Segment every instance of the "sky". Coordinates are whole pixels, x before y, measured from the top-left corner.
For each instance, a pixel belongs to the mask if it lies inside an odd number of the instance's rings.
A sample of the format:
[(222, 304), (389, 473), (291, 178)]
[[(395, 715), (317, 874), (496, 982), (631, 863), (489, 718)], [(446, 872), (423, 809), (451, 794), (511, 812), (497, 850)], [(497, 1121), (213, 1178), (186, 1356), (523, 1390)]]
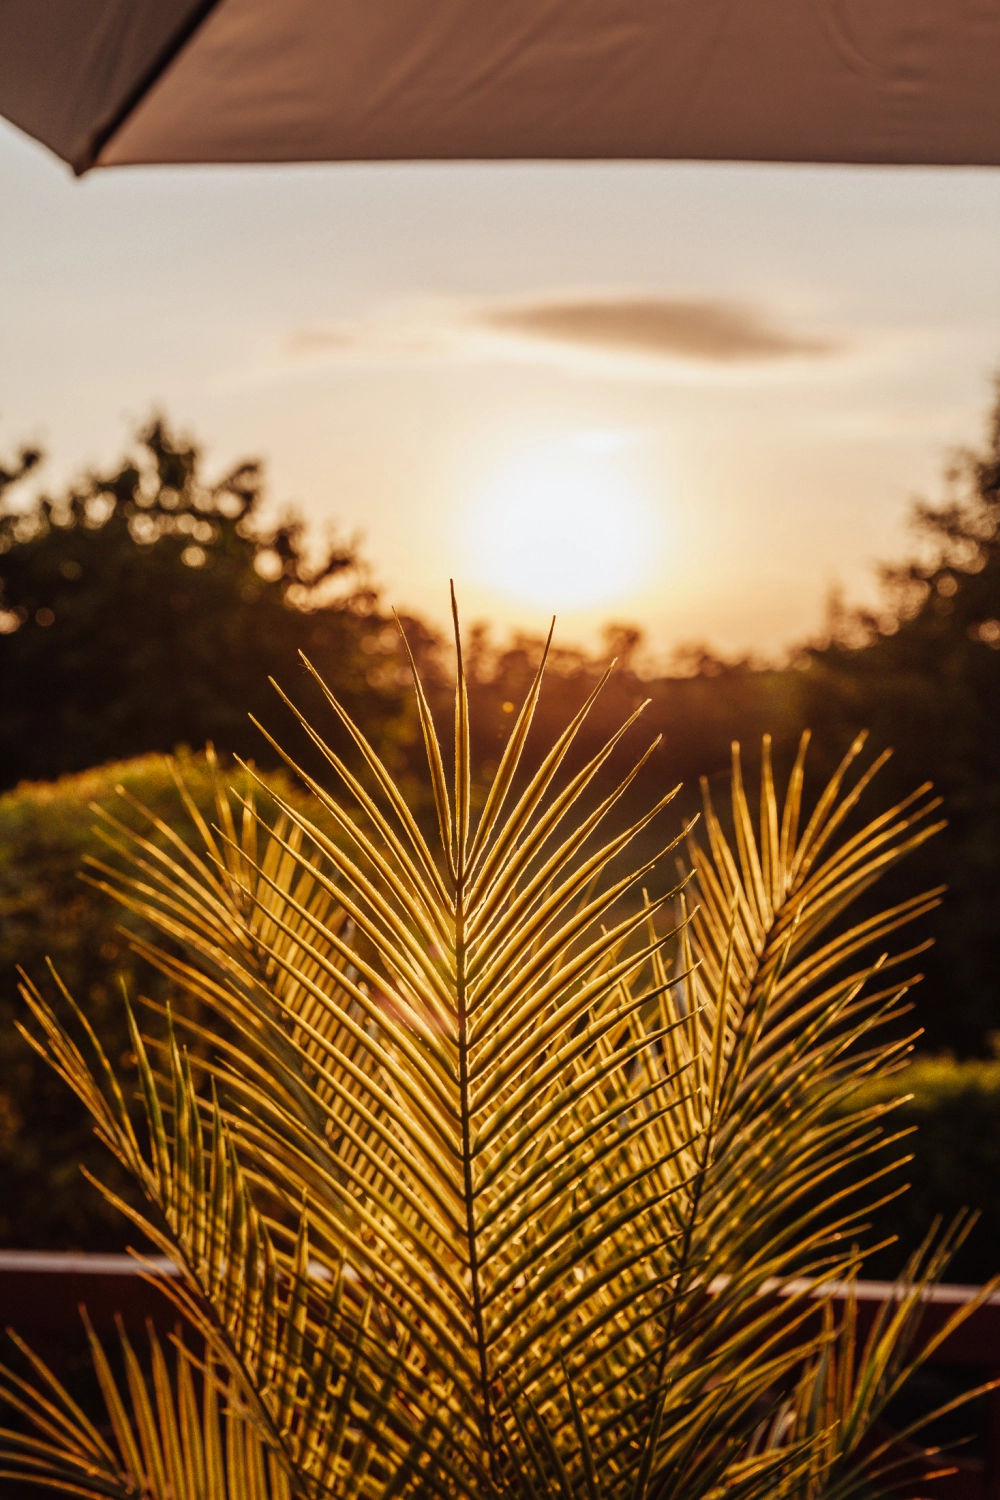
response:
[(907, 552), (906, 516), (915, 495), (939, 496), (949, 450), (980, 440), (1000, 351), (1000, 171), (675, 164), (352, 165), (111, 169), (77, 180), (41, 147), (0, 121), (0, 457), (25, 440), (45, 446), (49, 486), (120, 455), (132, 430), (155, 409), (202, 442), (212, 471), (250, 454), (266, 459), (275, 514), (294, 505), (317, 530), (358, 537), (387, 601), (443, 621), (453, 576), (465, 619), (537, 631), (555, 610), (562, 640), (593, 641), (603, 620), (638, 623), (659, 658), (687, 642), (770, 657), (820, 630), (830, 589), (871, 600), (877, 562)]

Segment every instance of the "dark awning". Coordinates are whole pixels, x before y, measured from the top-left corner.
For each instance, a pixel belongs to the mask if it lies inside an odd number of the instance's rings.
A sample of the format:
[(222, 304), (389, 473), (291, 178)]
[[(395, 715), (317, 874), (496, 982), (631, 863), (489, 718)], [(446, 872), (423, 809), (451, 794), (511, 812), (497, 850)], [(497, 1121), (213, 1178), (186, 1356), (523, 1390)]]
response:
[(1000, 164), (1000, 0), (214, 0), (0, 0), (0, 111), (76, 168), (124, 163), (419, 159), (675, 159), (952, 164)]

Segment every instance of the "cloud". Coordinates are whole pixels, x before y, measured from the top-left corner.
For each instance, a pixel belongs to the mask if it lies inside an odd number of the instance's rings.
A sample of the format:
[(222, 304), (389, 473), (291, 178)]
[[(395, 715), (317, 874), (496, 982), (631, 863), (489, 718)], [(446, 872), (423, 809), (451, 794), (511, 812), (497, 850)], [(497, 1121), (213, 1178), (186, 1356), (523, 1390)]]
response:
[(822, 360), (843, 352), (845, 345), (833, 338), (785, 328), (758, 307), (723, 300), (606, 293), (476, 303), (456, 301), (414, 302), (382, 310), (357, 321), (306, 327), (290, 335), (284, 354), (293, 364), (447, 362), (475, 360), (553, 364), (581, 372), (659, 378), (670, 373), (774, 367), (783, 361)]
[(648, 296), (540, 300), (480, 310), (479, 323), (484, 327), (530, 339), (550, 341), (619, 354), (716, 362), (772, 360), (791, 356), (820, 357), (838, 352), (840, 345), (831, 339), (803, 335), (782, 329), (755, 308), (723, 301), (682, 299)]
[(396, 314), (344, 325), (318, 325), (297, 330), (288, 338), (287, 351), (294, 357), (305, 359), (327, 356), (370, 356), (393, 359), (434, 358), (447, 351), (450, 342), (443, 327), (435, 327), (431, 320), (423, 324), (408, 311), (401, 308)]

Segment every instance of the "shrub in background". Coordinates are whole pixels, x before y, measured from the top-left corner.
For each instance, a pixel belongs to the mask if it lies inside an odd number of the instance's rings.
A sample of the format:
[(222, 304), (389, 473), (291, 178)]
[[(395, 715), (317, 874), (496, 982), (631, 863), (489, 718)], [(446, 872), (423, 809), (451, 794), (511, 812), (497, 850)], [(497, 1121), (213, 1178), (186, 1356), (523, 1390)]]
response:
[[(113, 836), (111, 825), (94, 814), (95, 805), (134, 828), (141, 827), (159, 849), (169, 843), (167, 828), (180, 839), (197, 839), (198, 831), (178, 789), (173, 766), (180, 772), (188, 797), (204, 818), (216, 818), (217, 773), (210, 757), (183, 754), (174, 762), (152, 755), (62, 778), (54, 783), (24, 784), (0, 797), (0, 1245), (8, 1247), (104, 1250), (124, 1249), (124, 1223), (88, 1187), (77, 1164), (96, 1170), (106, 1162), (87, 1114), (17, 1036), (12, 1023), (20, 1010), (16, 965), (40, 976), (48, 958), (81, 1002), (117, 1063), (131, 1051), (121, 1000), (122, 988), (163, 999), (169, 989), (162, 977), (130, 948), (129, 935), (152, 937), (150, 924), (80, 878), (87, 859), (117, 860), (99, 830)], [(262, 806), (269, 807), (267, 787), (300, 806), (301, 794), (280, 771), (263, 776)], [(238, 791), (249, 791), (249, 776), (234, 767), (225, 774)], [(135, 804), (139, 803), (162, 821), (154, 827)], [(123, 1173), (115, 1176), (122, 1191), (129, 1190)]]
[(909, 1183), (908, 1190), (883, 1207), (874, 1218), (879, 1235), (897, 1235), (899, 1241), (868, 1259), (866, 1274), (882, 1278), (897, 1275), (905, 1259), (905, 1247), (919, 1242), (940, 1218), (948, 1219), (967, 1206), (981, 1216), (955, 1257), (949, 1272), (950, 1279), (977, 1285), (1000, 1273), (1000, 1059), (956, 1061), (950, 1056), (922, 1056), (889, 1079), (868, 1081), (857, 1097), (875, 1107), (900, 1096), (905, 1097), (892, 1116), (896, 1129), (917, 1128), (900, 1146), (914, 1157), (889, 1180)]

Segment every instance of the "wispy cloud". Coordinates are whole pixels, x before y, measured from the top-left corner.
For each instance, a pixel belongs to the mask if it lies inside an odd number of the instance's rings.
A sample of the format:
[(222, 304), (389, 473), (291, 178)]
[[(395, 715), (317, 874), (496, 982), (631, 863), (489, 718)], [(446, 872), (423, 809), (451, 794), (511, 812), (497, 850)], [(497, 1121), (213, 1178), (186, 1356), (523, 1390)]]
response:
[(293, 363), (388, 362), (447, 362), (473, 359), (551, 363), (594, 372), (656, 377), (683, 369), (757, 368), (790, 362), (825, 360), (846, 350), (841, 339), (786, 327), (759, 307), (721, 300), (608, 293), (476, 303), (451, 301), (408, 303), (350, 322), (309, 325), (289, 337), (284, 353)]
[(481, 326), (528, 339), (547, 341), (628, 355), (716, 362), (773, 360), (793, 356), (820, 357), (837, 352), (840, 346), (832, 339), (803, 335), (780, 327), (755, 308), (729, 302), (644, 296), (609, 298), (584, 297), (564, 300), (540, 300), (481, 309), (479, 319)]

